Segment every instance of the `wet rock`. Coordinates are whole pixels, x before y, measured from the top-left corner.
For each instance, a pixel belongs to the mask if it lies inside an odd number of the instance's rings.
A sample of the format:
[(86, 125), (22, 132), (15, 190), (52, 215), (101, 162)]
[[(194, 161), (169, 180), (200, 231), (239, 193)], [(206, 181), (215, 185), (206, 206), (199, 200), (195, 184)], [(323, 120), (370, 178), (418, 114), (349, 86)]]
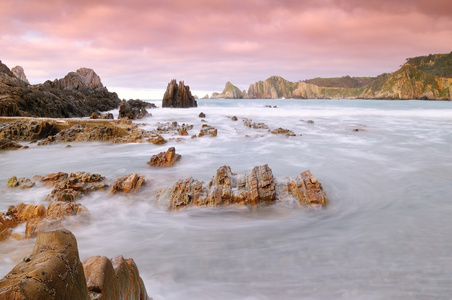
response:
[(97, 113), (93, 112), (90, 116), (90, 119), (98, 119), (99, 117)]
[(200, 137), (208, 135), (214, 137), (218, 136), (217, 135), (217, 129), (212, 126), (211, 126), (207, 124), (203, 124), (199, 134), (198, 133), (198, 137)]
[(195, 99), (192, 95), (189, 86), (185, 86), (184, 82), (180, 81), (178, 86), (175, 79), (173, 79), (168, 85), (163, 98), (162, 103), (162, 107), (185, 108), (193, 107), (197, 107), (197, 103)]
[(181, 208), (192, 205), (204, 205), (205, 201), (205, 191), (204, 182), (191, 178), (186, 179), (177, 181), (170, 189), (164, 190), (160, 195), (160, 197), (167, 198), (169, 199), (168, 208), (173, 210)]
[(234, 116), (230, 119), (233, 121), (237, 121), (239, 119), (235, 116)]
[(75, 236), (67, 230), (57, 230), (48, 232), (40, 232), (37, 237), (33, 252), (25, 259), (17, 265), (4, 277), (0, 281), (0, 299), (89, 299), (87, 287), (82, 265), (80, 261)]
[(86, 277), (87, 285), (91, 300), (92, 299), (149, 299), (143, 282), (139, 274), (138, 269), (133, 259), (124, 259), (121, 255), (111, 259), (111, 260), (104, 256), (95, 256), (84, 260), (83, 263), (84, 272)]
[(245, 126), (250, 128), (257, 129), (268, 129), (268, 126), (264, 123), (253, 123), (251, 119), (249, 119), (245, 118), (244, 120), (243, 118), (243, 122)]
[[(68, 177), (57, 182), (54, 187), (50, 195), (47, 196), (47, 200), (51, 201), (55, 200), (60, 201), (72, 202), (84, 195), (88, 194), (95, 191), (108, 189), (108, 185), (103, 182), (105, 178), (99, 174), (94, 174), (82, 172), (78, 172), (74, 173), (71, 173)], [(63, 176), (64, 173), (60, 175)]]
[(274, 129), (270, 131), (273, 134), (282, 134), (288, 136), (296, 136), (296, 134), (292, 131), (288, 129), (280, 128), (276, 128), (278, 129)]
[(326, 206), (328, 203), (328, 198), (326, 194), (323, 190), (322, 186), (315, 176), (308, 170), (303, 172), (294, 180), (290, 180), (288, 184), (288, 192), (296, 198), (299, 202), (303, 204), (314, 205)]
[(114, 119), (114, 115), (111, 113), (104, 113), (100, 115), (100, 119)]
[(202, 111), (199, 115), (199, 118), (205, 118), (206, 116)]
[(46, 216), (46, 208), (41, 204), (37, 205), (20, 203), (19, 205), (15, 206), (11, 206), (9, 207), (6, 215), (10, 217), (6, 224), (11, 228), (16, 226), (21, 223), (26, 222), (33, 219), (40, 219)]
[(140, 176), (136, 173), (132, 173), (132, 174), (120, 178), (116, 180), (111, 190), (112, 193), (116, 193), (120, 192), (127, 193), (133, 193), (140, 189), (141, 187), (145, 182), (145, 181), (144, 177)]
[(131, 119), (129, 120), (141, 119), (146, 116), (150, 115), (146, 108), (155, 108), (155, 105), (141, 100), (132, 100), (132, 99), (127, 101), (123, 100), (122, 101), (119, 107), (119, 113), (118, 117), (119, 119), (124, 118)]
[(38, 181), (42, 181), (44, 184), (49, 185), (54, 185), (58, 182), (60, 182), (65, 180), (70, 176), (66, 173), (62, 172), (57, 172), (55, 173), (51, 173), (41, 177), (42, 176), (34, 176), (33, 178)]
[(4, 240), (5, 240), (11, 236), (11, 232), (9, 228), (6, 223), (6, 222), (3, 218), (3, 216), (0, 212), (0, 242)]
[(314, 124), (314, 121), (313, 120), (309, 120), (305, 123), (312, 124)]
[(193, 125), (186, 124), (184, 123), (180, 125), (179, 123), (175, 121), (173, 122), (159, 123), (158, 122), (156, 131), (159, 133), (166, 134), (175, 134), (184, 136), (188, 135), (188, 130), (189, 130), (193, 129)]
[(14, 176), (10, 178), (9, 178), (6, 186), (11, 188), (15, 188), (28, 189), (33, 187), (34, 185), (35, 187), (35, 182), (27, 178), (22, 177), (20, 178), (16, 178), (18, 177)]
[(46, 121), (35, 120), (21, 121), (20, 120), (7, 123), (0, 123), (0, 138), (4, 138), (16, 141), (32, 141), (42, 139), (47, 137), (56, 133), (56, 129), (54, 125)]
[(181, 158), (181, 154), (176, 154), (176, 151), (174, 147), (170, 147), (167, 151), (168, 152), (162, 152), (158, 154), (152, 156), (148, 164), (152, 166), (159, 167), (167, 167), (171, 166)]
[(18, 149), (23, 148), (23, 146), (9, 139), (4, 138), (0, 138), (0, 150), (14, 150)]

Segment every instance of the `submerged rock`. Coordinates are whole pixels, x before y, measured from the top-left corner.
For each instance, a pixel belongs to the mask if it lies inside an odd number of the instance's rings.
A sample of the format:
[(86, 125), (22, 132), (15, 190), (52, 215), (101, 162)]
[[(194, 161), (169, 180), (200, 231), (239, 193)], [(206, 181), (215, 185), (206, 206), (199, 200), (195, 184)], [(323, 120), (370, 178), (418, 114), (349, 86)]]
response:
[(23, 146), (9, 139), (4, 138), (0, 138), (0, 150), (14, 150), (18, 149), (23, 148)]
[(14, 177), (9, 178), (7, 182), (7, 187), (16, 188), (27, 189), (32, 188), (35, 184), (35, 182), (27, 178), (21, 177), (23, 178), (17, 178), (16, 176), (12, 176)]
[(197, 107), (197, 103), (195, 99), (192, 95), (189, 86), (185, 86), (184, 82), (180, 81), (178, 86), (175, 79), (173, 79), (168, 85), (163, 98), (162, 103), (162, 107), (185, 108), (193, 107)]
[(168, 152), (162, 152), (158, 154), (152, 156), (148, 164), (152, 166), (159, 167), (167, 167), (171, 166), (181, 158), (181, 154), (176, 154), (176, 151), (174, 147), (170, 147), (167, 151)]
[(145, 183), (145, 179), (141, 176), (136, 173), (132, 173), (132, 174), (117, 179), (113, 185), (111, 192), (114, 193), (122, 192), (125, 193), (133, 193), (139, 190), (144, 183)]
[(270, 131), (273, 134), (282, 134), (288, 136), (296, 136), (296, 134), (292, 131), (288, 129), (281, 128), (277, 128)]
[(198, 137), (206, 136), (207, 135), (214, 137), (218, 136), (217, 135), (217, 129), (212, 126), (211, 126), (207, 124), (203, 124), (201, 128), (200, 133), (199, 132)]

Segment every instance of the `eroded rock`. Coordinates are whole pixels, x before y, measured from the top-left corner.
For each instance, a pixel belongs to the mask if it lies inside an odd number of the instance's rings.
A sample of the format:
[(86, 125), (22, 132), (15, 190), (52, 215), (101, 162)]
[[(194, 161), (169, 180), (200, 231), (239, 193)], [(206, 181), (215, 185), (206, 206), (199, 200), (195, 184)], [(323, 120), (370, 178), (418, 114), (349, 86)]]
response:
[(288, 183), (288, 192), (294, 196), (299, 202), (303, 204), (316, 205), (324, 206), (328, 204), (328, 198), (326, 194), (323, 190), (322, 186), (315, 176), (308, 170), (303, 172), (294, 180), (290, 180)]
[(141, 176), (136, 173), (132, 173), (132, 174), (117, 179), (113, 185), (111, 192), (114, 193), (122, 192), (125, 193), (133, 193), (139, 190), (144, 183), (145, 183), (145, 179)]
[(173, 79), (168, 85), (163, 98), (162, 103), (162, 107), (185, 108), (193, 107), (197, 107), (197, 103), (195, 99), (192, 95), (189, 86), (185, 86), (184, 82), (180, 81), (178, 86), (175, 79)]
[(176, 154), (176, 151), (174, 147), (170, 147), (166, 152), (162, 152), (158, 154), (152, 156), (148, 164), (152, 166), (159, 167), (168, 167), (173, 165), (181, 158), (181, 154)]
[(28, 189), (33, 187), (34, 185), (35, 187), (35, 182), (27, 178), (22, 177), (20, 178), (16, 178), (18, 177), (14, 176), (10, 178), (9, 178), (6, 186), (11, 188), (15, 188)]

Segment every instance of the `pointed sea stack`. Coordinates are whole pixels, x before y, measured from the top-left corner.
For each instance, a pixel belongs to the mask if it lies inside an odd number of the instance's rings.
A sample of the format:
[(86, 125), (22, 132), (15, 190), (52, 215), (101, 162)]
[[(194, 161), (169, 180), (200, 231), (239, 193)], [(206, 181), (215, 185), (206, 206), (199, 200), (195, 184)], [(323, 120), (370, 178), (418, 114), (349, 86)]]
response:
[(183, 81), (179, 81), (179, 86), (174, 78), (168, 85), (162, 101), (162, 107), (185, 108), (193, 107), (197, 107), (197, 103), (195, 99), (192, 95), (189, 86), (185, 86)]

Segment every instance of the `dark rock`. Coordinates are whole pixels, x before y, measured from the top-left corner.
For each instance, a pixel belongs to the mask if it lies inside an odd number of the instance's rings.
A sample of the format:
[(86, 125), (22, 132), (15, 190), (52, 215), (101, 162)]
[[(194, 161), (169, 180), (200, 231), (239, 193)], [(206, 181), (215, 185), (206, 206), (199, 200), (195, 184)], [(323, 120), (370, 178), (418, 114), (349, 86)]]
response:
[(122, 101), (119, 108), (119, 113), (118, 117), (119, 119), (123, 118), (132, 119), (130, 120), (138, 119), (142, 119), (142, 118), (150, 115), (146, 109), (147, 108), (155, 108), (155, 105), (144, 101), (138, 100), (127, 100), (129, 101), (122, 100)]
[(7, 123), (0, 123), (0, 138), (4, 138), (17, 141), (32, 141), (41, 139), (46, 138), (51, 135), (55, 134), (57, 130), (54, 124), (52, 124), (46, 121), (38, 120), (20, 120)]
[(185, 108), (193, 107), (197, 107), (197, 103), (191, 93), (189, 86), (185, 86), (183, 81), (180, 81), (178, 86), (175, 79), (173, 79), (168, 85), (163, 98), (162, 103), (162, 107)]
[(231, 119), (233, 120), (231, 121), (236, 121), (239, 119), (235, 116), (234, 115)]
[(0, 150), (14, 150), (22, 148), (23, 146), (9, 139), (5, 138), (0, 138)]
[(152, 156), (148, 164), (152, 166), (159, 167), (167, 167), (171, 166), (181, 158), (181, 154), (176, 154), (175, 148), (173, 147), (172, 147), (167, 150), (167, 152), (162, 152), (158, 154)]
[(202, 111), (199, 115), (199, 118), (205, 118), (206, 116)]

